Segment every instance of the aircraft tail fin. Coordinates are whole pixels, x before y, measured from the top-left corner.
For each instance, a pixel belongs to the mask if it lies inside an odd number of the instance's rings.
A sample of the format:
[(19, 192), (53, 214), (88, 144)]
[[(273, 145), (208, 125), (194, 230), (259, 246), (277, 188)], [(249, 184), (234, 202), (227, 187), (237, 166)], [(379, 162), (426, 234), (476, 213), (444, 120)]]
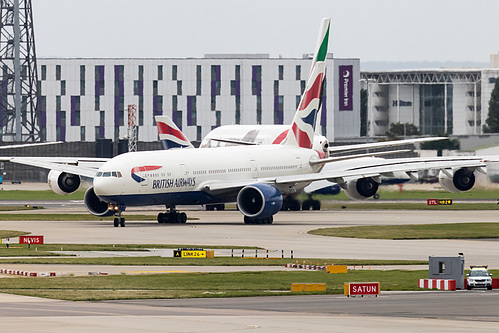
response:
[(310, 73), (305, 90), (303, 94), (299, 105), (294, 116), (291, 128), (283, 144), (297, 146), (310, 149), (312, 148), (314, 135), (319, 108), (320, 108), (323, 84), (325, 77), (326, 60), (327, 56), (329, 34), (330, 22), (330, 18), (324, 18), (321, 23), (321, 26)]
[(159, 136), (163, 149), (166, 150), (174, 148), (195, 148), (173, 121), (170, 117), (163, 115), (161, 116), (155, 116), (155, 120), (157, 125)]

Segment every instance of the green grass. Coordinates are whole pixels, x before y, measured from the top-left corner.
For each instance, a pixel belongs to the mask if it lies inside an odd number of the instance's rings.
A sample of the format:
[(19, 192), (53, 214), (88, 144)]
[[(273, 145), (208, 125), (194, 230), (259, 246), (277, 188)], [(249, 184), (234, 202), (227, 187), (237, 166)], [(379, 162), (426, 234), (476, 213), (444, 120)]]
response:
[(309, 234), (334, 237), (361, 238), (376, 239), (470, 239), (478, 239), (499, 238), (499, 223), (491, 222), (486, 223), (460, 223), (438, 224), (406, 225), (365, 226), (330, 228), (324, 228), (308, 231)]
[(123, 257), (104, 257), (90, 258), (86, 257), (22, 258), (8, 258), (0, 259), (0, 264), (71, 264), (94, 265), (127, 265), (150, 266), (283, 266), (289, 263), (311, 264), (316, 265), (332, 264), (373, 266), (378, 265), (412, 265), (427, 264), (427, 261), (407, 260), (376, 260), (354, 259), (335, 259), (313, 258), (304, 258), (292, 259), (288, 258), (282, 259), (256, 259), (236, 257), (194, 258), (180, 258), (153, 256), (143, 257)]
[(0, 211), (15, 211), (28, 210), (43, 209), (43, 207), (23, 206), (0, 206)]
[[(112, 224), (112, 217), (100, 217), (89, 214), (91, 213), (73, 214), (40, 214), (34, 213), (30, 214), (26, 213), (13, 214), (5, 213), (0, 215), (0, 221), (106, 221)], [(135, 214), (128, 215), (124, 215), (127, 221), (157, 221), (157, 216), (153, 215)], [(197, 220), (197, 218), (190, 218), (187, 220)]]
[(10, 190), (0, 191), (0, 200), (27, 200), (25, 201), (34, 200), (83, 200), (85, 190), (83, 189), (75, 192), (71, 194), (63, 196), (57, 194), (50, 190), (41, 191), (19, 190)]
[(0, 230), (0, 239), (14, 238), (17, 237), (30, 234), (30, 232), (19, 231), (9, 230)]
[[(81, 301), (87, 301), (121, 299), (214, 297), (256, 296), (292, 294), (283, 292), (290, 290), (291, 283), (326, 283), (326, 292), (318, 292), (314, 294), (339, 294), (343, 293), (344, 282), (360, 282), (371, 281), (380, 282), (381, 291), (396, 290), (420, 290), (417, 286), (417, 280), (428, 276), (427, 270), (415, 271), (404, 271), (400, 270), (388, 271), (350, 271), (346, 274), (327, 274), (322, 271), (302, 271), (273, 272), (204, 273), (183, 273), (152, 275), (128, 275), (69, 277), (41, 278), (28, 278), (22, 277), (7, 279), (0, 279), (0, 288), (2, 292), (21, 295), (44, 297), (57, 299)], [(291, 293), (294, 295), (311, 293)]]
[(380, 200), (375, 202), (370, 200), (366, 202), (353, 201), (346, 203), (324, 202), (321, 203), (321, 208), (325, 209), (346, 210), (499, 210), (499, 206), (495, 203), (454, 203), (451, 205), (440, 205), (430, 206), (425, 203), (399, 203), (395, 202), (391, 203), (386, 203)]

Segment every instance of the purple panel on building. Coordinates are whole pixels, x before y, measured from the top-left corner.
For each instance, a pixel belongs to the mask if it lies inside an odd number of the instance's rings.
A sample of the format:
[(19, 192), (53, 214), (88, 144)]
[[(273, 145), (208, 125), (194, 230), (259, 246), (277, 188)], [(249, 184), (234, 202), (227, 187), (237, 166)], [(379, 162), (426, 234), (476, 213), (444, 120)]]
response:
[(235, 94), (236, 96), (240, 96), (241, 92), (240, 91), (240, 81), (235, 81)]
[(216, 81), (219, 81), (220, 83), (221, 79), (221, 66), (219, 65), (217, 66), (216, 67), (216, 71), (215, 69), (216, 75)]
[(211, 81), (211, 95), (212, 97), (217, 95), (216, 92), (216, 86), (217, 82), (215, 81)]
[(262, 94), (262, 82), (260, 81), (258, 81), (256, 82), (257, 96), (261, 96)]
[(138, 94), (139, 96), (143, 96), (143, 91), (144, 83), (143, 81), (139, 81), (138, 84)]
[(353, 72), (353, 65), (344, 65), (339, 67), (338, 83), (339, 89), (339, 99), (338, 97), (339, 105), (339, 111), (353, 111), (353, 82), (352, 78)]
[(60, 132), (61, 136), (60, 139), (61, 141), (65, 141), (66, 139), (66, 128), (67, 127), (63, 126), (60, 128)]
[(105, 126), (99, 126), (99, 138), (104, 138), (105, 136)]

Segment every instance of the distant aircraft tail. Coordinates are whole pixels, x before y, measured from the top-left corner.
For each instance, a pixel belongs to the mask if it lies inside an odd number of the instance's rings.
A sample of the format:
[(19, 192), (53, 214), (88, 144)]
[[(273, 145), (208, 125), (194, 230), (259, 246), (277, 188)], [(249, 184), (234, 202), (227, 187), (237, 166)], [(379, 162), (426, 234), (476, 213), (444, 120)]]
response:
[(166, 150), (174, 148), (195, 148), (191, 143), (176, 125), (170, 117), (164, 115), (162, 116), (155, 116), (155, 120), (156, 122), (160, 140), (162, 145), (162, 148)]
[(315, 128), (319, 108), (320, 108), (323, 83), (325, 76), (326, 61), (329, 35), (330, 19), (325, 17), (321, 23), (320, 31), (315, 51), (311, 70), (306, 87), (292, 122), (291, 127), (283, 144), (288, 145), (292, 145), (310, 149), (312, 148)]

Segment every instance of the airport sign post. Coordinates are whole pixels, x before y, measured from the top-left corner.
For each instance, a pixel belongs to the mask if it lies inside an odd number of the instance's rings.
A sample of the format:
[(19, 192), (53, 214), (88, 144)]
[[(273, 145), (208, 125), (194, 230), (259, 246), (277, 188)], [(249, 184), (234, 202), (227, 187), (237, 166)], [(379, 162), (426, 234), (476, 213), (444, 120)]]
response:
[(193, 249), (179, 249), (173, 251), (174, 257), (179, 258), (213, 258), (214, 256), (214, 252), (213, 250)]
[(379, 282), (357, 283), (358, 282), (354, 283), (344, 283), (344, 295), (348, 296), (348, 297), (352, 296), (356, 296), (373, 295), (377, 297), (380, 293), (380, 286)]
[(28, 246), (29, 248), (31, 244), (39, 245), (44, 244), (44, 236), (20, 236), (19, 239), (19, 244), (28, 244)]

